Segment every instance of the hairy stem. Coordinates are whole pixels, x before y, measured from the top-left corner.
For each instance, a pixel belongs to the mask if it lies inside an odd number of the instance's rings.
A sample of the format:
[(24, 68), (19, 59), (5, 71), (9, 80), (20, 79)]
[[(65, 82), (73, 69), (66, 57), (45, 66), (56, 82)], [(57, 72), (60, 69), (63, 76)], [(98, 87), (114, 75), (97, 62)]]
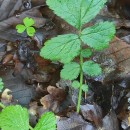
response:
[(29, 129), (31, 130), (35, 130), (30, 126), (29, 124)]
[(82, 68), (83, 62), (83, 58), (81, 54), (80, 52), (80, 86), (78, 98), (77, 111), (78, 114), (80, 110), (80, 106), (82, 94), (82, 90), (83, 78), (83, 73)]
[(0, 102), (0, 107), (4, 109), (5, 107), (5, 105)]

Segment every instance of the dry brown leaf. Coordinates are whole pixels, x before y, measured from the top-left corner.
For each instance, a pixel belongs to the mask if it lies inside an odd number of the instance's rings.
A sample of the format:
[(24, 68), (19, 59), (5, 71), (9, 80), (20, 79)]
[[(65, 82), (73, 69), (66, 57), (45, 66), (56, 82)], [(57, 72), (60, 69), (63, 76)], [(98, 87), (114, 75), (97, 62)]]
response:
[(48, 85), (47, 90), (51, 96), (52, 96), (54, 100), (61, 102), (63, 102), (66, 98), (66, 94), (65, 90), (61, 89), (62, 88), (57, 88), (53, 86), (49, 86)]
[(8, 93), (11, 93), (12, 91), (8, 89), (5, 89), (2, 94), (1, 97), (1, 101), (4, 105), (5, 104), (11, 103), (12, 99), (12, 95)]
[(92, 104), (85, 104), (87, 105), (82, 105), (80, 106), (81, 112), (84, 118), (90, 121), (94, 122), (97, 127), (100, 127), (102, 123), (102, 112), (100, 107), (96, 104), (90, 105)]
[(36, 101), (34, 102), (32, 102), (28, 105), (30, 106), (29, 109), (29, 114), (34, 115), (36, 116), (37, 114), (38, 105)]
[(52, 110), (53, 112), (57, 113), (59, 111), (59, 107), (58, 109), (59, 105), (58, 101), (53, 100), (53, 97), (49, 94), (45, 96), (40, 99), (41, 104), (42, 104), (44, 109)]
[(40, 66), (46, 66), (50, 64), (51, 62), (50, 61), (45, 59), (40, 56), (35, 54), (34, 56), (35, 60), (39, 67)]
[(2, 61), (3, 66), (4, 65), (8, 63), (13, 60), (13, 54), (8, 54), (6, 55), (5, 56), (3, 60)]

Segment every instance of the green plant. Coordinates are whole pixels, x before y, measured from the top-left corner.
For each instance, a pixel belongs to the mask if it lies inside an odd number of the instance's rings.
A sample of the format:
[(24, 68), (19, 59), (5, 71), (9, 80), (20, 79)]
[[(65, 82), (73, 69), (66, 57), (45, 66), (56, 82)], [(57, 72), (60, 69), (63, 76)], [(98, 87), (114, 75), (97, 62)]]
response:
[(34, 128), (32, 128), (29, 124), (29, 115), (27, 109), (22, 107), (19, 105), (12, 105), (5, 107), (7, 106), (4, 106), (0, 101), (0, 107), (4, 109), (0, 112), (0, 129), (5, 130), (30, 130), (28, 129), (33, 130), (56, 130), (56, 119), (55, 115), (51, 112), (47, 112), (43, 114)]
[(0, 79), (0, 92), (2, 92), (2, 89), (4, 88), (4, 84), (1, 77)]
[(34, 27), (32, 27), (34, 24), (35, 23), (33, 19), (31, 18), (25, 17), (23, 20), (24, 25), (22, 24), (20, 24), (16, 25), (16, 28), (18, 33), (23, 33), (26, 29), (26, 31), (28, 35), (29, 36), (33, 36), (35, 33), (36, 32)]
[[(79, 88), (79, 92), (77, 108), (77, 112), (79, 113), (80, 107), (81, 98), (82, 94), (82, 90), (87, 91), (88, 87), (86, 84), (83, 84), (83, 74), (85, 74), (89, 76), (96, 76), (101, 74), (102, 70), (100, 66), (98, 64), (91, 60), (89, 60), (94, 50), (95, 51), (100, 51), (108, 47), (109, 46), (109, 42), (113, 37), (115, 33), (115, 28), (112, 22), (104, 22), (98, 23), (90, 27), (86, 28), (83, 27), (84, 24), (87, 23), (94, 18), (103, 7), (107, 0), (47, 0), (47, 4), (52, 11), (59, 16), (75, 28), (77, 29), (77, 34), (68, 34), (60, 35), (47, 41), (44, 46), (41, 50), (40, 55), (45, 58), (54, 61), (59, 61), (64, 64), (63, 68), (61, 71), (61, 78), (65, 79), (66, 80), (74, 80), (72, 84), (72, 87), (77, 88)], [(80, 60), (79, 62), (75, 62), (74, 58), (77, 57), (78, 55)], [(75, 80), (80, 74), (80, 82)], [(83, 61), (86, 60), (85, 62)]]

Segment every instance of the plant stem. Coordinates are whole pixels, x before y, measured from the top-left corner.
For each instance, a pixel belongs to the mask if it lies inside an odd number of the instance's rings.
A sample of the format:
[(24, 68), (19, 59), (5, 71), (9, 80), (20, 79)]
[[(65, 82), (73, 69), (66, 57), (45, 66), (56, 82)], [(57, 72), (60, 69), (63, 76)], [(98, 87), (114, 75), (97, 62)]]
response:
[(82, 94), (82, 90), (83, 78), (83, 73), (82, 68), (83, 62), (83, 58), (81, 54), (80, 52), (80, 86), (78, 98), (77, 111), (78, 114), (80, 110), (80, 106)]
[(35, 130), (30, 126), (29, 124), (29, 129), (31, 130)]
[(4, 109), (5, 107), (5, 105), (0, 102), (0, 107)]

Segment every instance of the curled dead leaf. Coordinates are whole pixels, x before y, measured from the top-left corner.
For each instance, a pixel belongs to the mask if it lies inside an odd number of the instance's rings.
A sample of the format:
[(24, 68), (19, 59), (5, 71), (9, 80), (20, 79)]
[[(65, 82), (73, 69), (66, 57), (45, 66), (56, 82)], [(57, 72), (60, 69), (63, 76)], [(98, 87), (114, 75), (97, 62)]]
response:
[(5, 89), (2, 94), (1, 97), (1, 101), (4, 105), (5, 104), (11, 103), (12, 99), (12, 95), (10, 94), (12, 91), (8, 89)]
[(47, 90), (49, 93), (54, 99), (55, 100), (61, 102), (63, 102), (66, 98), (66, 94), (65, 90), (58, 88), (57, 88), (53, 86), (49, 86), (48, 85)]
[(44, 109), (52, 110), (53, 112), (57, 113), (59, 111), (59, 107), (58, 109), (59, 105), (58, 101), (53, 100), (53, 97), (49, 94), (45, 96), (40, 99), (41, 104), (42, 104)]

